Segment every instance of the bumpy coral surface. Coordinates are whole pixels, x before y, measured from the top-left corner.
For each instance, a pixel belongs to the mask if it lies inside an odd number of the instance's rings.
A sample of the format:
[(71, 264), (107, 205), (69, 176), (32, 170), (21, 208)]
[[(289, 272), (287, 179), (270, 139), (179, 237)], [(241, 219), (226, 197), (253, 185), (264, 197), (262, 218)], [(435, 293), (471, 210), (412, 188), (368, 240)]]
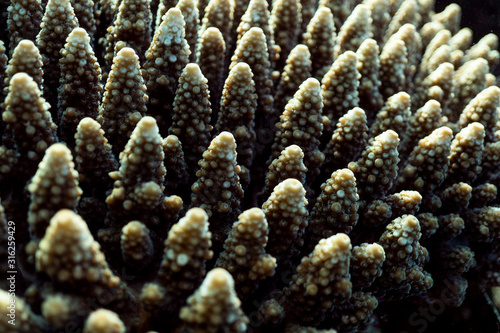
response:
[(495, 74), (500, 60), (497, 34), (482, 35), (461, 24), (462, 7), (430, 0), (13, 0), (0, 3), (0, 332), (56, 333), (271, 332), (495, 332), (500, 324), (488, 300), (489, 288), (500, 285), (500, 88)]

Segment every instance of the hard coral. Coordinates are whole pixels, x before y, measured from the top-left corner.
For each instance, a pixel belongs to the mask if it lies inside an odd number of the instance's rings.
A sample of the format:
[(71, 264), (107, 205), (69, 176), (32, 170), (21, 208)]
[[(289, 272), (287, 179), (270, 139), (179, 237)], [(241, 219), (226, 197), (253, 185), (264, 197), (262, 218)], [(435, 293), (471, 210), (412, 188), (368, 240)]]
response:
[[(461, 28), (462, 9), (455, 3), (437, 12), (441, 2), (432, 0), (255, 0), (95, 0), (13, 0), (8, 8), (1, 1), (0, 38), (0, 261), (0, 331), (48, 333), (77, 328), (84, 333), (117, 332), (378, 332), (411, 331), (428, 308), (439, 315), (425, 321), (430, 331), (450, 329), (448, 323), (461, 318), (459, 331), (492, 331), (500, 322), (488, 315), (483, 290), (500, 284), (500, 120), (500, 92), (494, 72), (500, 60), (497, 35), (477, 36), (470, 28)], [(16, 306), (16, 326), (11, 325), (9, 303)]]

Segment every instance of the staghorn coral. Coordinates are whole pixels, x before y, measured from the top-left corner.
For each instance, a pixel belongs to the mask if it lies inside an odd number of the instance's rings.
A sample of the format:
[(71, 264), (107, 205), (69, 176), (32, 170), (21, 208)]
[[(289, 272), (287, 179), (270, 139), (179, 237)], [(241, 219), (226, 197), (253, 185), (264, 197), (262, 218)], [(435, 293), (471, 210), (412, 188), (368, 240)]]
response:
[(133, 49), (129, 48), (122, 48), (113, 59), (113, 65), (107, 80), (103, 97), (99, 110), (99, 114), (97, 120), (101, 125), (113, 147), (113, 151), (116, 157), (122, 151), (136, 125), (145, 114), (148, 98), (143, 78), (140, 74), (140, 68), (139, 59)]
[(276, 258), (278, 262), (283, 261), (290, 255), (299, 250), (303, 245), (303, 237), (308, 221), (307, 201), (305, 198), (305, 191), (301, 183), (297, 179), (289, 178), (277, 184), (270, 196), (262, 206), (264, 212), (269, 226), (269, 235), (268, 243), (266, 247), (270, 254)]
[(417, 218), (412, 215), (402, 215), (391, 222), (386, 228), (386, 230), (380, 238), (380, 244), (384, 249), (386, 256), (382, 269), (390, 273), (382, 276), (378, 279), (374, 285), (375, 294), (383, 298), (390, 299), (398, 299), (408, 294), (415, 295), (425, 292), (431, 288), (433, 284), (433, 280), (430, 274), (421, 268), (429, 259), (427, 249), (419, 244), (420, 235), (420, 224)]
[[(255, 332), (408, 332), (421, 329), (410, 323), (424, 311), (444, 303), (444, 310), (427, 322), (429, 332), (449, 330), (449, 322), (457, 322), (455, 330), (489, 332), (494, 324), (481, 291), (499, 283), (499, 238), (500, 134), (498, 116), (499, 95), (497, 86), (498, 38), (492, 34), (481, 37), (475, 27), (460, 29), (461, 14), (477, 13), (453, 5), (440, 12), (442, 1), (410, 0), (234, 1), (133, 1), (71, 1), (75, 13), (71, 17), (70, 1), (23, 1), (34, 6), (16, 13), (19, 1), (13, 1), (11, 10), (0, 11), (0, 67), (2, 112), (0, 154), (0, 197), (6, 216), (0, 215), (0, 243), (7, 241), (15, 221), (17, 331), (43, 333), (78, 330), (85, 332), (188, 332), (192, 331)], [(102, 114), (66, 126), (55, 97), (60, 90), (77, 94), (81, 68), (101, 66), (104, 75), (87, 82), (88, 90), (72, 101)], [(63, 45), (77, 16), (89, 34), (84, 49), (94, 48), (96, 60)], [(313, 76), (323, 80), (323, 109), (320, 114), (315, 101), (293, 97)], [(47, 45), (19, 39), (24, 30), (29, 34), (56, 31), (44, 39), (56, 46), (50, 55), (55, 66), (46, 67)], [(62, 168), (49, 172), (43, 157), (64, 150)], [(180, 75), (193, 68), (195, 58), (199, 67), (195, 78), (205, 83), (193, 86)], [(173, 123), (188, 127), (202, 138), (167, 131)], [(38, 215), (47, 223), (31, 236), (29, 220)], [(42, 26), (27, 22), (26, 29), (19, 29), (18, 19), (40, 20), (42, 9), (47, 13)], [(292, 106), (302, 116), (274, 127)], [(350, 183), (339, 191), (330, 174), (347, 176)], [(68, 199), (70, 211), (57, 211), (57, 203)], [(68, 72), (68, 57), (77, 59), (76, 72)], [(3, 309), (14, 296), (0, 292)], [(1, 320), (0, 330), (11, 333), (13, 328)], [(107, 82), (103, 100), (94, 94)], [(206, 273), (219, 263), (228, 270)], [(78, 174), (70, 167), (73, 154)]]
[[(35, 331), (41, 331), (45, 330), (47, 326), (44, 323), (42, 318), (33, 313), (33, 312), (29, 305), (21, 298), (16, 297), (15, 294), (10, 294), (6, 291), (0, 288), (0, 297), (1, 313), (5, 319), (0, 322), (0, 326), (6, 333), (14, 326), (16, 327), (16, 332), (23, 333), (27, 333)], [(6, 320), (6, 317), (10, 319), (10, 311), (9, 306), (15, 309), (15, 316), (17, 316), (17, 320), (13, 322), (15, 325), (13, 325)]]
[(380, 79), (382, 83), (380, 91), (385, 99), (404, 89), (406, 78), (405, 68), (407, 67), (408, 59), (408, 52), (405, 43), (399, 39), (393, 39), (388, 41), (382, 50), (380, 57)]
[(269, 51), (266, 40), (266, 36), (263, 30), (258, 27), (252, 27), (250, 30), (246, 31), (239, 41), (238, 45), (231, 59), (230, 71), (238, 62), (246, 62), (250, 67), (254, 76), (255, 88), (257, 95), (257, 107), (255, 117), (257, 126), (261, 127), (266, 124), (266, 118), (272, 114), (273, 97), (271, 93), (272, 80), (271, 79), (271, 63), (269, 60)]
[(153, 252), (153, 246), (149, 230), (146, 226), (138, 221), (132, 221), (122, 228), (121, 243), (122, 257), (125, 264), (138, 271), (149, 265), (151, 261)]
[(112, 273), (100, 248), (99, 244), (95, 242), (86, 224), (80, 216), (68, 210), (62, 209), (52, 219), (45, 235), (41, 241), (36, 254), (36, 267), (38, 272), (45, 274), (49, 277), (56, 290), (71, 290), (72, 294), (84, 297), (95, 297), (104, 291), (108, 292), (108, 306), (116, 310), (135, 311), (133, 305), (134, 301), (130, 292), (125, 289), (125, 285), (120, 278)]
[(275, 141), (272, 147), (272, 159), (278, 158), (280, 153), (288, 146), (294, 144), (299, 146), (304, 152), (304, 163), (307, 168), (307, 179), (312, 182), (319, 173), (319, 168), (324, 159), (324, 155), (319, 149), (320, 140), (323, 128), (322, 119), (323, 101), (319, 81), (313, 78), (310, 78), (303, 82), (294, 96), (287, 104), (280, 118), (280, 122), (276, 125), (277, 129), (275, 137)]
[(179, 79), (179, 86), (176, 93), (173, 105), (174, 114), (172, 118), (172, 124), (168, 130), (168, 134), (177, 136), (182, 143), (185, 151), (186, 151), (185, 158), (188, 171), (192, 178), (197, 169), (197, 164), (210, 141), (210, 134), (213, 128), (210, 124), (212, 110), (209, 98), (209, 94), (207, 80), (202, 73), (198, 65), (194, 64), (188, 64), (184, 69)]
[(204, 31), (200, 38), (200, 45), (197, 56), (199, 66), (207, 79), (210, 93), (210, 101), (213, 109), (218, 110), (220, 106), (220, 100), (224, 82), (224, 77), (225, 71), (219, 70), (224, 67), (226, 56), (225, 58), (226, 46), (227, 44), (220, 30), (214, 27), (210, 27)]
[(367, 125), (367, 120), (365, 112), (360, 107), (355, 107), (342, 116), (337, 123), (337, 128), (334, 132), (330, 140), (324, 150), (325, 157), (323, 173), (328, 175), (336, 170), (346, 166), (351, 161), (357, 157), (361, 150), (367, 144), (367, 134), (368, 130)]
[[(11, 150), (18, 155), (17, 163), (3, 163), (3, 169), (8, 168), (5, 173), (2, 169), (4, 175), (9, 173), (20, 179), (23, 184), (33, 175), (47, 148), (52, 144), (57, 141), (56, 130), (57, 126), (52, 122), (52, 118), (49, 110), (49, 106), (41, 96), (41, 92), (36, 83), (28, 74), (22, 73), (16, 73), (9, 82), (9, 92), (3, 103), (3, 108), (2, 119), (5, 125), (3, 137), (4, 148)], [(22, 122), (17, 120), (22, 118)]]
[(241, 167), (236, 162), (236, 146), (234, 136), (229, 132), (222, 132), (211, 141), (209, 148), (203, 153), (203, 157), (198, 163), (200, 168), (196, 173), (197, 179), (191, 187), (191, 206), (204, 208), (212, 222), (210, 227), (213, 237), (214, 246), (221, 246), (232, 223), (234, 222), (241, 211), (240, 204), (243, 197), (243, 192), (238, 175), (241, 171)]
[(198, 10), (198, 4), (197, 0), (180, 0), (176, 6), (181, 12), (183, 17), (186, 24), (185, 27), (186, 39), (189, 45), (191, 53), (190, 56), (190, 62), (195, 62), (197, 54), (196, 51), (196, 45), (198, 37), (198, 19), (199, 15)]
[(219, 332), (220, 330), (237, 333), (246, 331), (247, 327), (248, 319), (240, 308), (241, 302), (236, 295), (234, 288), (234, 280), (228, 272), (221, 268), (215, 268), (209, 272), (201, 285), (198, 289), (188, 300), (188, 305), (180, 310), (180, 318), (185, 324), (185, 328), (186, 332)]
[(141, 61), (145, 61), (145, 54), (151, 43), (152, 27), (152, 14), (150, 8), (149, 1), (145, 0), (126, 0), (120, 2), (117, 15), (113, 23), (107, 30), (107, 38), (105, 59), (110, 65), (113, 60), (117, 51), (117, 44), (122, 43), (126, 46), (132, 48), (139, 57)]
[(331, 65), (334, 59), (334, 53), (335, 27), (332, 13), (328, 7), (320, 6), (307, 26), (307, 32), (304, 33), (303, 37), (304, 43), (308, 48), (311, 53), (312, 65), (312, 74), (320, 79)]
[(165, 13), (158, 28), (156, 30), (151, 44), (146, 52), (146, 59), (143, 65), (143, 75), (147, 88), (149, 99), (149, 112), (157, 119), (163, 134), (171, 123), (170, 119), (173, 111), (172, 105), (178, 85), (178, 81), (184, 68), (189, 61), (189, 56), (191, 52), (185, 36), (185, 22), (180, 10), (176, 8), (172, 8)]
[(94, 1), (92, 0), (82, 0), (80, 1), (72, 0), (71, 3), (74, 9), (75, 15), (79, 21), (80, 27), (87, 31), (89, 35), (93, 36), (96, 30), (97, 26), (97, 18), (96, 20)]
[(288, 57), (290, 52), (297, 43), (300, 32), (300, 26), (302, 22), (302, 16), (300, 12), (302, 6), (300, 0), (281, 0), (272, 5), (273, 7), (270, 20), (270, 25), (273, 32), (275, 41), (280, 49), (279, 61), (278, 68), (281, 69), (284, 65), (285, 61)]
[(87, 117), (96, 118), (98, 114), (98, 108), (102, 90), (100, 66), (90, 45), (90, 37), (84, 29), (80, 28), (76, 28), (67, 37), (65, 46), (61, 51), (60, 67), (61, 71), (61, 77), (59, 81), (60, 87), (58, 91), (58, 119), (60, 119), (60, 139), (65, 142), (72, 148), (75, 146), (74, 137), (78, 124), (83, 118)]
[(6, 72), (5, 84), (6, 88), (3, 90), (8, 92), (8, 84), (14, 75), (21, 72), (28, 74), (36, 83), (41, 90), (43, 87), (43, 78), (42, 59), (39, 50), (31, 40), (21, 40), (13, 50), (13, 54), (8, 64)]
[(397, 180), (396, 189), (412, 189), (420, 191), (423, 193), (431, 192), (441, 184), (447, 176), (448, 166), (448, 156), (450, 152), (450, 148), (452, 137), (452, 131), (447, 127), (440, 127), (424, 138), (420, 140), (411, 153), (404, 167), (402, 167)]
[(339, 30), (334, 49), (334, 57), (336, 58), (341, 54), (347, 51), (357, 51), (363, 41), (370, 37), (371, 13), (369, 9), (364, 5), (357, 5)]
[(264, 251), (267, 244), (268, 228), (268, 224), (264, 212), (258, 208), (252, 208), (239, 215), (238, 221), (234, 223), (232, 228), (224, 244), (224, 249), (214, 266), (226, 269), (233, 277), (235, 281), (235, 289), (240, 299), (244, 299), (258, 288), (259, 280), (263, 280), (274, 275), (276, 264), (276, 259)]
[(376, 41), (372, 39), (365, 39), (356, 51), (357, 61), (357, 69), (361, 76), (358, 89), (359, 97), (359, 106), (366, 112), (370, 124), (377, 113), (382, 106), (384, 102), (382, 95), (380, 91), (381, 82), (379, 78), (380, 60), (378, 56), (379, 52), (379, 47)]
[(322, 239), (315, 247), (313, 252), (308, 256), (303, 258), (295, 273), (289, 286), (284, 291), (283, 301), (286, 312), (293, 315), (297, 320), (308, 323), (313, 325), (318, 322), (333, 308), (334, 304), (340, 304), (350, 298), (352, 290), (352, 284), (349, 278), (349, 269), (351, 246), (350, 238), (346, 234), (339, 233), (326, 239)]
[(482, 124), (475, 122), (470, 124), (459, 132), (451, 144), (451, 149), (449, 157), (449, 180), (453, 179), (454, 184), (461, 181), (468, 182), (473, 182), (481, 170), (481, 164), (482, 154), (484, 146), (485, 128)]
[(215, 132), (228, 131), (234, 134), (237, 147), (237, 160), (239, 165), (244, 167), (250, 170), (254, 157), (254, 144), (256, 139), (256, 135), (254, 129), (255, 123), (254, 119), (257, 105), (257, 96), (255, 93), (255, 85), (253, 79), (253, 74), (249, 66), (245, 63), (237, 63), (231, 70), (224, 85), (218, 118), (215, 127)]
[(359, 80), (359, 73), (357, 69), (357, 57), (355, 53), (351, 51), (347, 51), (338, 57), (321, 80), (321, 91), (324, 104), (323, 113), (327, 118), (327, 122), (324, 129), (324, 136), (329, 139), (334, 130), (335, 124), (345, 113), (353, 108), (358, 106), (359, 100), (358, 92)]
[(356, 224), (358, 219), (357, 211), (359, 206), (358, 202), (359, 198), (356, 187), (356, 180), (352, 171), (348, 169), (339, 169), (333, 173), (329, 179), (321, 185), (321, 193), (318, 197), (310, 216), (308, 232), (306, 238), (306, 247), (310, 252), (318, 242), (338, 233), (343, 233), (348, 234)]
[(181, 306), (185, 305), (186, 300), (200, 284), (206, 272), (206, 262), (212, 258), (213, 253), (210, 249), (211, 243), (211, 234), (208, 230), (208, 216), (202, 208), (191, 208), (170, 230), (164, 245), (164, 252), (156, 281), (143, 285), (141, 299), (147, 310), (151, 312), (154, 317), (160, 317), (166, 314), (178, 311)]
[(272, 25), (270, 25), (270, 13), (268, 8), (269, 6), (268, 1), (262, 0), (250, 0), (248, 7), (242, 17), (237, 30), (238, 35), (237, 40), (237, 45), (240, 43), (244, 35), (252, 28), (260, 28), (265, 36), (266, 40), (268, 55), (270, 63), (270, 67), (273, 68), (276, 61), (279, 57), (279, 46), (276, 46), (274, 40), (274, 33)]
[[(46, 74), (44, 78), (46, 82), (47, 86), (57, 87), (61, 72), (59, 64), (59, 52), (63, 47), (70, 32), (79, 26), (78, 21), (75, 15), (71, 2), (68, 0), (50, 0), (47, 4), (40, 28), (36, 38), (36, 44), (40, 51), (42, 57), (44, 70)], [(48, 90), (45, 96), (50, 104), (54, 107), (57, 105), (57, 91), (53, 90)], [(52, 112), (53, 116), (56, 116), (55, 107)]]
[(43, 159), (40, 163), (36, 173), (28, 185), (28, 190), (31, 195), (31, 202), (28, 214), (28, 222), (30, 226), (30, 231), (34, 239), (41, 239), (45, 233), (45, 230), (49, 224), (50, 218), (61, 209), (70, 209), (75, 210), (82, 192), (78, 184), (78, 173), (74, 168), (71, 152), (65, 145), (58, 143), (48, 148)]
[(174, 135), (170, 135), (163, 139), (163, 147), (165, 156), (164, 163), (167, 170), (167, 174), (165, 180), (165, 186), (167, 191), (174, 191), (178, 188), (180, 189), (188, 183), (189, 178), (189, 174), (188, 174), (181, 142), (180, 142), (179, 138)]
[(370, 244), (364, 243), (358, 246), (354, 246), (352, 250), (350, 271), (351, 275), (351, 279), (353, 282), (353, 288), (360, 289), (371, 286), (374, 281), (382, 275), (382, 266), (385, 260), (385, 252), (382, 246), (376, 243)]
[(99, 123), (91, 118), (86, 117), (79, 122), (75, 138), (75, 157), (76, 167), (79, 173), (79, 180), (85, 194), (91, 194), (96, 191), (99, 195), (103, 195), (108, 189), (112, 188), (113, 183), (108, 174), (118, 169), (118, 164), (116, 159), (112, 153), (111, 145), (109, 144)]
[(382, 133), (373, 139), (364, 150), (360, 158), (355, 162), (350, 162), (348, 167), (354, 174), (358, 184), (358, 193), (362, 201), (382, 197), (392, 186), (392, 184), (397, 175), (397, 165), (399, 161), (397, 150), (399, 142), (399, 138), (396, 132), (389, 130)]
[[(201, 22), (201, 28), (199, 32), (199, 36), (203, 36), (207, 29), (212, 28), (217, 28), (219, 31), (226, 45), (232, 45), (231, 35), (234, 22), (234, 2), (226, 0), (210, 0), (205, 9), (205, 13)], [(200, 47), (203, 47), (204, 42), (200, 40)], [(199, 58), (200, 62), (206, 59)]]
[(259, 195), (262, 199), (267, 199), (276, 186), (286, 179), (291, 178), (297, 179), (299, 181), (304, 185), (305, 183), (307, 168), (303, 162), (304, 156), (303, 150), (297, 145), (290, 145), (283, 150), (277, 158), (272, 161), (266, 174), (264, 188)]
[(410, 106), (410, 97), (406, 92), (401, 92), (389, 97), (383, 107), (377, 114), (376, 118), (370, 128), (370, 137), (374, 137), (389, 129), (395, 131), (400, 138), (407, 129), (407, 124), (411, 115)]
[(285, 106), (292, 97), (302, 83), (311, 76), (311, 55), (307, 46), (303, 44), (299, 44), (294, 47), (286, 60), (286, 64), (282, 72), (280, 80), (276, 89), (276, 97), (274, 103), (275, 114), (276, 112), (278, 114), (282, 112)]
[[(114, 172), (110, 175), (115, 181), (113, 191), (106, 197), (106, 202), (110, 209), (107, 219), (107, 224), (112, 227), (122, 227), (126, 221), (137, 219), (144, 223), (148, 227), (157, 229), (162, 233), (166, 233), (165, 227), (172, 222), (171, 218), (175, 218), (182, 205), (182, 200), (176, 196), (166, 197), (163, 193), (166, 170), (163, 163), (164, 155), (162, 141), (156, 121), (152, 117), (146, 116), (139, 121), (124, 150), (120, 155), (120, 165), (119, 170)], [(149, 168), (141, 168), (144, 163)]]
[(13, 0), (7, 9), (8, 13), (8, 21), (7, 21), (10, 37), (10, 44), (9, 44), (11, 52), (16, 48), (20, 41), (24, 39), (34, 41), (39, 31), (43, 15), (43, 10), (41, 0)]

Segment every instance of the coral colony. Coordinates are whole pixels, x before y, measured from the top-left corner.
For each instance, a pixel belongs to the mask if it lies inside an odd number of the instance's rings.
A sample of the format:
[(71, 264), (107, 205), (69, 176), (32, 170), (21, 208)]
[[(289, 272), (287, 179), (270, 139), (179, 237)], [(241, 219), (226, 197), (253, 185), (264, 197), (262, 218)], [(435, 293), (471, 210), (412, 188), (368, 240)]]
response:
[[(273, 0), (102, 0), (12, 0), (4, 6), (0, 46), (0, 144), (0, 332), (55, 332), (114, 333), (131, 332), (382, 332), (422, 331), (441, 318), (467, 328), (479, 310), (472, 307), (470, 300), (500, 283), (500, 202), (497, 194), (500, 183), (500, 92), (492, 72), (500, 60), (497, 35), (489, 34), (472, 46), (473, 30), (461, 27), (461, 8), (454, 3), (437, 13), (432, 0)], [(494, 332), (495, 321), (476, 323), (485, 332)]]

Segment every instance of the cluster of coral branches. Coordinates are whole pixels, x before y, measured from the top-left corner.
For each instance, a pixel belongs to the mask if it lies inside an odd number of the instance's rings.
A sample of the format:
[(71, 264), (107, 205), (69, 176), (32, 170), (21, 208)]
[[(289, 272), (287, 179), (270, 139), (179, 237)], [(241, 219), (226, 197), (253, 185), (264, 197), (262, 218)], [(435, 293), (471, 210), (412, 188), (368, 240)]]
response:
[[(470, 291), (500, 284), (500, 203), (497, 191), (500, 184), (500, 91), (492, 72), (500, 60), (497, 35), (489, 34), (472, 46), (472, 30), (461, 27), (461, 8), (454, 3), (436, 14), (433, 0), (273, 0), (94, 0), (11, 0), (0, 46), (0, 245), (0, 331), (5, 332), (222, 332), (355, 332), (369, 328), (373, 333), (395, 318), (387, 308), (411, 303), (428, 308), (446, 292), (446, 306), (460, 308)], [(16, 239), (16, 296), (8, 292), (7, 243)], [(7, 322), (8, 305), (16, 301), (16, 327)]]

